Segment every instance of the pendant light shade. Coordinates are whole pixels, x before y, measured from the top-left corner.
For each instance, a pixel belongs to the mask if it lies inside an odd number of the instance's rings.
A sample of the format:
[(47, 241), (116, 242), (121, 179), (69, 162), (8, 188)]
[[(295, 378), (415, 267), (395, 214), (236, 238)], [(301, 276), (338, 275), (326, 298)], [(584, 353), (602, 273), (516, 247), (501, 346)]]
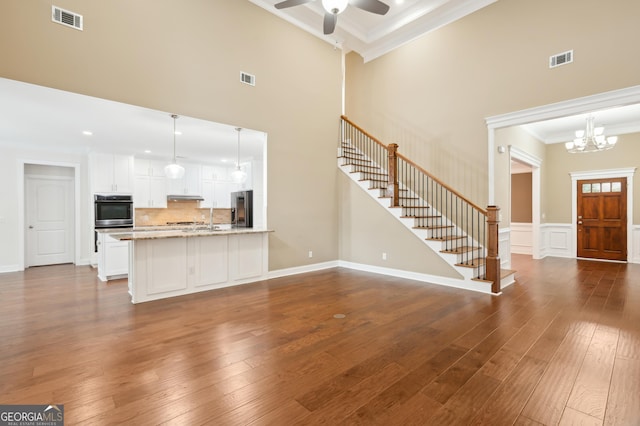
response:
[(247, 178), (247, 174), (241, 169), (240, 164), (240, 133), (243, 128), (234, 128), (237, 132), (237, 159), (236, 168), (231, 174), (233, 181), (237, 183), (244, 183)]
[(183, 177), (185, 173), (184, 167), (178, 164), (176, 158), (176, 120), (178, 116), (174, 114), (170, 115), (173, 119), (173, 162), (164, 167), (164, 172), (166, 177), (173, 179), (179, 179)]

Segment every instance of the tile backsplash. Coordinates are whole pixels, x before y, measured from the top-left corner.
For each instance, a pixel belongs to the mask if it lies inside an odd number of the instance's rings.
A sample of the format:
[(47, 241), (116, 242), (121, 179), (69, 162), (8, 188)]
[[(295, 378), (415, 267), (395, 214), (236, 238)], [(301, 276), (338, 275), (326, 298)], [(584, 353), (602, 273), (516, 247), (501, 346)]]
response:
[[(165, 225), (169, 222), (202, 222), (209, 223), (210, 208), (199, 208), (199, 201), (169, 201), (166, 208), (135, 208), (135, 226), (156, 226)], [(213, 224), (227, 224), (231, 223), (231, 209), (227, 208), (213, 208)]]

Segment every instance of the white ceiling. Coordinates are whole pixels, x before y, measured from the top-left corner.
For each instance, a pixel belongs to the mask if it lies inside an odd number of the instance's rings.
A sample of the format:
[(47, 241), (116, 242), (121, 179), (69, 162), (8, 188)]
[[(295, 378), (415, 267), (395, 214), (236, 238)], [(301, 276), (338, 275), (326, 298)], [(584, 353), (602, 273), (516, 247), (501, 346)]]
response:
[(493, 3), (498, 0), (381, 0), (391, 7), (389, 12), (383, 16), (361, 10), (351, 5), (338, 16), (337, 27), (333, 34), (325, 36), (323, 32), (323, 21), (324, 11), (320, 0), (315, 0), (306, 4), (279, 10), (273, 6), (283, 0), (249, 0), (253, 3), (322, 39), (341, 48), (346, 52), (355, 51), (363, 57), (365, 62), (376, 58), (422, 35), (452, 22)]
[(558, 143), (563, 143), (575, 139), (575, 130), (584, 130), (586, 126), (586, 118), (590, 115), (594, 115), (594, 122), (595, 126), (603, 126), (605, 136), (609, 136), (640, 132), (640, 105), (636, 104), (627, 106), (613, 108), (567, 117), (565, 117), (524, 125), (523, 128), (532, 135), (541, 141), (547, 144)]
[[(173, 120), (168, 112), (158, 111), (6, 79), (0, 78), (0, 144), (40, 148), (46, 145), (49, 150), (72, 152), (110, 152), (166, 160), (173, 157)], [(183, 134), (175, 136), (178, 160), (215, 164), (225, 162), (234, 165), (237, 159), (238, 134), (233, 126), (187, 117), (181, 117), (176, 120), (176, 131)], [(240, 152), (241, 162), (251, 159), (262, 160), (267, 137), (265, 133), (244, 128), (240, 136)], [(91, 136), (83, 135), (84, 130), (92, 132)]]

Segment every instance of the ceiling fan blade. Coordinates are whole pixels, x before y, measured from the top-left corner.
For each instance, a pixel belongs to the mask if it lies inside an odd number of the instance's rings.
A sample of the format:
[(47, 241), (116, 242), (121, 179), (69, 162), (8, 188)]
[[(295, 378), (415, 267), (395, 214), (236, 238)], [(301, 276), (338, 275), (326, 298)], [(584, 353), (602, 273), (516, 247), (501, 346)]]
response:
[(300, 5), (310, 2), (314, 0), (286, 0), (279, 3), (275, 4), (275, 8), (278, 9), (282, 9)]
[(369, 12), (381, 15), (385, 15), (389, 11), (390, 7), (386, 4), (378, 0), (350, 0), (348, 3), (356, 7)]
[(334, 31), (336, 26), (337, 20), (337, 14), (326, 12), (324, 16), (324, 22), (323, 27), (324, 33), (325, 35), (332, 34)]

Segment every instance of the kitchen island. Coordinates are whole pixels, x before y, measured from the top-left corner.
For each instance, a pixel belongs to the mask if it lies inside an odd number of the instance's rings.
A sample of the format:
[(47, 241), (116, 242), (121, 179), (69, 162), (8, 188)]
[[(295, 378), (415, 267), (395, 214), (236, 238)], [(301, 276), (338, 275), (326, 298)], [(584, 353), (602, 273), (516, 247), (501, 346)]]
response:
[(120, 233), (110, 233), (111, 237), (117, 240), (130, 242), (129, 253), (129, 271), (128, 282), (132, 303), (138, 303), (172, 297), (257, 281), (267, 278), (268, 268), (268, 236), (269, 230), (249, 228), (219, 229), (199, 228), (184, 228), (169, 230), (137, 230)]

